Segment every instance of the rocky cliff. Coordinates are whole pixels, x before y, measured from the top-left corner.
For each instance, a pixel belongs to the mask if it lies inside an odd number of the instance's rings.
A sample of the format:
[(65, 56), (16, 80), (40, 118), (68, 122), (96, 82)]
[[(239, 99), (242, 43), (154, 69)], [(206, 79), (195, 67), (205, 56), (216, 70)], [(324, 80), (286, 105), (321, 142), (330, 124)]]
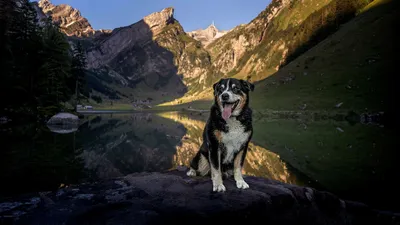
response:
[(194, 30), (196, 31), (187, 32), (188, 35), (198, 41), (199, 41), (205, 46), (209, 45), (212, 42), (228, 33), (230, 31), (221, 31), (216, 27), (214, 23), (213, 23), (205, 29), (204, 30), (202, 29)]
[(48, 16), (51, 16), (53, 21), (58, 24), (64, 33), (69, 36), (85, 37), (89, 37), (94, 35), (98, 35), (102, 33), (109, 33), (109, 30), (94, 30), (91, 26), (88, 20), (82, 16), (79, 10), (65, 4), (58, 5), (54, 5), (48, 0), (40, 0), (38, 3), (39, 8), (41, 8), (42, 12)]
[(136, 88), (149, 89), (155, 91), (162, 91), (172, 98), (180, 96), (187, 92), (187, 86), (190, 86), (190, 80), (196, 80), (197, 84), (204, 85), (211, 65), (210, 58), (208, 52), (203, 49), (200, 43), (187, 35), (177, 20), (173, 17), (174, 13), (174, 8), (167, 8), (159, 12), (154, 13), (145, 17), (140, 21), (129, 26), (118, 28), (112, 31), (109, 36), (93, 43), (87, 51), (88, 68), (92, 70), (103, 70), (107, 68), (109, 76), (113, 78), (118, 84), (131, 88)]
[[(172, 7), (150, 14), (134, 24), (109, 31), (97, 31), (93, 29), (87, 19), (83, 17), (78, 10), (66, 5), (54, 5), (48, 0), (41, 0), (37, 6), (47, 15), (51, 15), (55, 23), (59, 24), (62, 30), (69, 38), (72, 45), (81, 42), (84, 46), (87, 53), (87, 67), (89, 71), (87, 80), (88, 85), (96, 94), (113, 100), (118, 99), (129, 103), (135, 99), (153, 99), (154, 103), (168, 101), (182, 96), (188, 91), (188, 87), (202, 89), (210, 85), (209, 79), (212, 73), (210, 55), (203, 47), (201, 43), (187, 34), (179, 23), (174, 17), (174, 11)], [(222, 34), (217, 32), (213, 36)]]
[(277, 17), (290, 3), (290, 0), (273, 0), (268, 7), (255, 18), (250, 23), (238, 26), (226, 35), (207, 46), (207, 49), (211, 54), (213, 58), (213, 65), (218, 73), (225, 74), (237, 69), (239, 62), (245, 54), (256, 48), (264, 38), (266, 30), (273, 19)]
[(350, 225), (363, 224), (399, 224), (400, 216), (396, 214), (375, 210), (361, 203), (342, 200), (330, 193), (320, 191), (310, 188), (297, 186), (266, 179), (247, 176), (243, 177), (251, 188), (246, 190), (238, 190), (232, 178), (224, 180), (227, 190), (224, 194), (211, 192), (211, 181), (210, 177), (200, 178), (191, 178), (184, 175), (185, 167), (178, 170), (162, 173), (141, 173), (95, 183), (90, 183), (65, 187), (53, 192), (35, 194), (18, 199), (11, 199), (0, 203), (0, 221), (9, 224), (196, 224), (219, 223), (250, 224), (260, 224), (260, 220), (266, 224), (313, 224), (317, 225), (330, 224), (346, 224)]

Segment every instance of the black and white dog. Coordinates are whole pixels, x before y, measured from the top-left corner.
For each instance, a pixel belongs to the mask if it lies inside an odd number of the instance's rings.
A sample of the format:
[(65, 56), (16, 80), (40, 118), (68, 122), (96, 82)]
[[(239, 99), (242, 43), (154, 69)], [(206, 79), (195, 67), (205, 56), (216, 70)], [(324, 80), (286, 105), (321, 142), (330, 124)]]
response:
[(213, 85), (215, 101), (211, 109), (210, 115), (203, 133), (203, 143), (198, 152), (191, 162), (190, 169), (187, 173), (188, 176), (194, 176), (198, 175), (205, 176), (211, 171), (211, 175), (213, 186), (213, 191), (222, 192), (226, 190), (222, 178), (222, 174), (228, 176), (233, 174), (237, 188), (245, 189), (250, 187), (244, 180), (242, 176), (242, 168), (247, 151), (248, 145), (253, 133), (252, 122), (252, 111), (249, 107), (249, 92), (254, 90), (254, 85), (244, 80), (230, 78), (228, 79), (222, 79)]

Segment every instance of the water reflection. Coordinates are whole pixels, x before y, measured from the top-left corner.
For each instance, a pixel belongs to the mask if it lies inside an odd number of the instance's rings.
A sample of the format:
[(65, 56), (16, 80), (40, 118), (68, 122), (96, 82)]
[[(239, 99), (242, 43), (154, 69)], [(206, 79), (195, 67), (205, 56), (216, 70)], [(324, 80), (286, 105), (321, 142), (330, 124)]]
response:
[[(202, 134), (206, 118), (205, 116), (170, 113), (155, 114), (145, 113), (137, 113), (133, 114), (114, 114), (88, 115), (82, 120), (78, 130), (74, 127), (52, 126), (47, 127), (39, 124), (29, 124), (8, 129), (1, 129), (1, 139), (4, 150), (0, 152), (1, 180), (8, 180), (7, 184), (2, 186), (2, 194), (54, 190), (62, 184), (67, 185), (82, 182), (96, 181), (102, 179), (117, 177), (137, 172), (165, 171), (180, 165), (188, 166), (192, 158), (198, 150), (202, 140)], [(289, 183), (301, 184), (301, 180), (277, 155), (255, 144), (250, 144), (243, 170), (245, 174), (270, 178)]]
[[(272, 179), (294, 184), (303, 184), (303, 179), (296, 176), (296, 171), (291, 171), (288, 167), (285, 162), (282, 161), (278, 155), (264, 148), (251, 143), (250, 143), (243, 170), (244, 174), (248, 175), (271, 178)], [(173, 165), (175, 166), (182, 165), (189, 166), (191, 160), (198, 150), (202, 142), (202, 133), (205, 126), (206, 117), (198, 115), (196, 119), (187, 115), (174, 112), (159, 113), (161, 117), (170, 119), (176, 122), (183, 124), (187, 131), (180, 144), (176, 146), (176, 153), (173, 159)]]
[(77, 131), (78, 129), (78, 125), (58, 125), (48, 124), (47, 126), (51, 132), (55, 133), (64, 134), (72, 133)]
[(122, 114), (106, 115), (89, 117), (87, 122), (80, 127), (79, 132), (79, 142), (84, 150), (80, 156), (84, 160), (85, 168), (91, 171), (90, 178), (95, 179), (102, 179), (125, 175), (130, 173), (147, 171), (147, 172), (168, 170), (171, 166), (171, 162), (176, 146), (186, 132), (183, 126), (167, 119), (159, 117), (153, 114), (148, 114), (136, 113), (127, 115)]

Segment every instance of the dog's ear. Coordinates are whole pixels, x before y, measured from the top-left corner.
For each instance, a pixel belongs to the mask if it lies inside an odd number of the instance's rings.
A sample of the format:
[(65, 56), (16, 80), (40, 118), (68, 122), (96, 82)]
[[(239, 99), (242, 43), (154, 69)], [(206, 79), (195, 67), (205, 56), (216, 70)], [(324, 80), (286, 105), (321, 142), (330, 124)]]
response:
[(219, 80), (219, 81), (214, 84), (213, 85), (213, 89), (215, 93), (217, 87), (218, 87), (221, 82), (221, 80)]
[(255, 85), (245, 80), (241, 80), (242, 85), (249, 91), (254, 91)]
[(219, 82), (215, 83), (214, 82), (213, 87), (214, 92)]

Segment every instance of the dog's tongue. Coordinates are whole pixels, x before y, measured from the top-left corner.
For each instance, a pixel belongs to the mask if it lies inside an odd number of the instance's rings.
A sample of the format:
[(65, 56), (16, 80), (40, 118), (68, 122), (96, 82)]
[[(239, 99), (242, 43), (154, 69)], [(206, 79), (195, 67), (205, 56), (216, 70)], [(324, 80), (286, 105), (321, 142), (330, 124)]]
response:
[(226, 104), (223, 109), (222, 116), (224, 120), (230, 119), (228, 118), (230, 117), (232, 113), (232, 109), (233, 105), (231, 104)]

